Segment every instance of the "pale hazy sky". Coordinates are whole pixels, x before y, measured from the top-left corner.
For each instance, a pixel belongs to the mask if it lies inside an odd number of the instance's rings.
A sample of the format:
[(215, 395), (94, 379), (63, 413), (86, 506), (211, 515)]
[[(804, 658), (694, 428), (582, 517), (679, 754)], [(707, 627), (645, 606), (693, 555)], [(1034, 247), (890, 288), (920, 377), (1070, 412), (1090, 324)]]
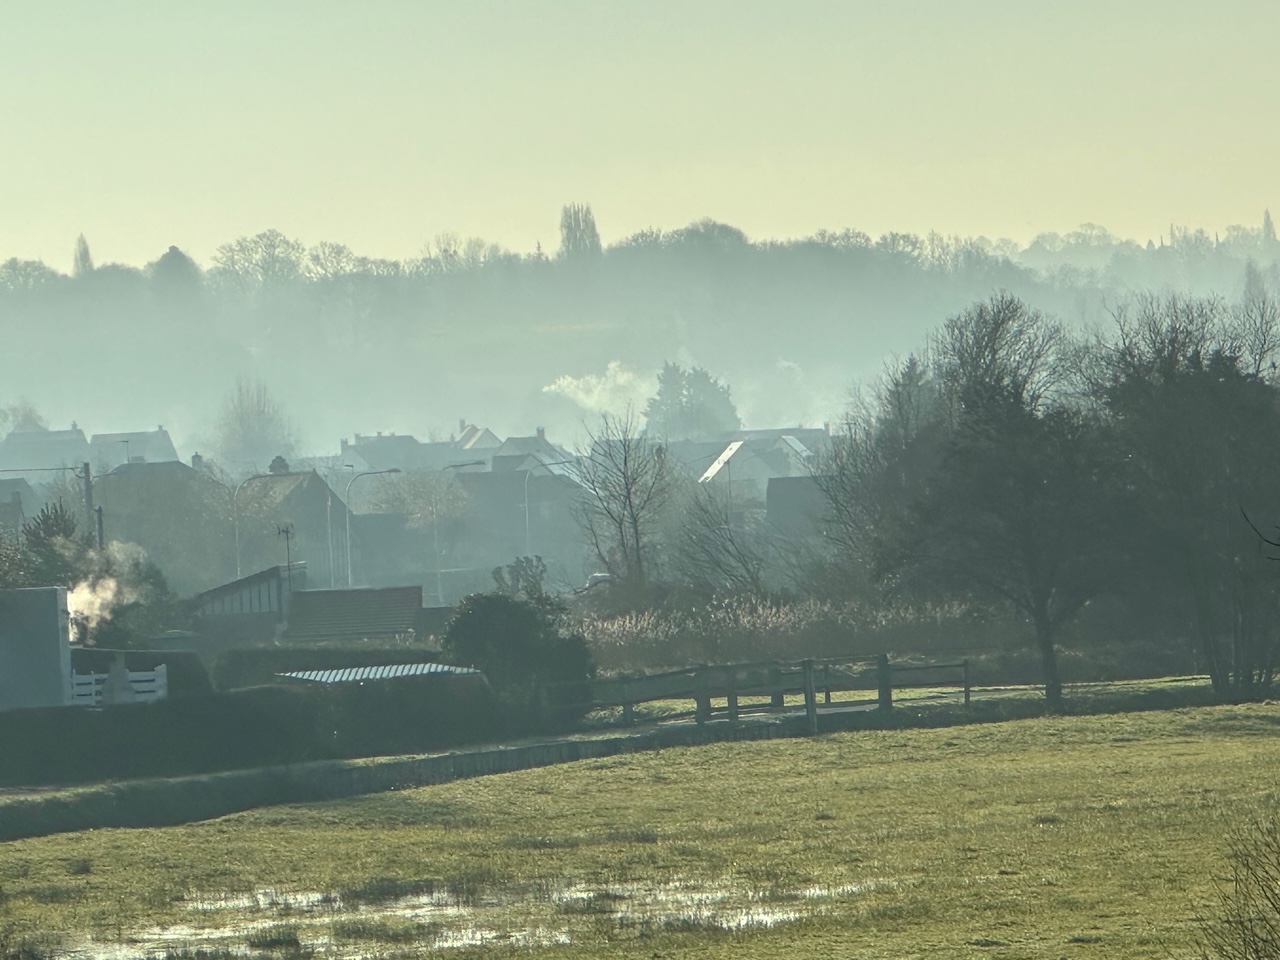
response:
[(820, 227), (953, 232), (1020, 239), (1093, 220), (1127, 236), (1155, 237), (1172, 223), (1218, 229), (1230, 223), (1258, 224), (1264, 207), (1280, 208), (1280, 6), (1276, 0), (875, 0), (525, 0), (516, 3), (479, 0), (153, 0), (0, 0), (0, 259), (18, 255), (67, 269), (77, 233), (87, 234), (97, 261), (146, 262), (176, 243), (205, 263), (217, 244), (273, 226), (308, 243), (336, 239), (368, 255), (409, 257), (442, 230), (481, 236), (519, 250), (556, 247), (559, 207), (570, 200), (591, 202), (606, 242), (647, 226), (678, 227), (705, 215), (735, 224), (754, 237), (805, 235)]

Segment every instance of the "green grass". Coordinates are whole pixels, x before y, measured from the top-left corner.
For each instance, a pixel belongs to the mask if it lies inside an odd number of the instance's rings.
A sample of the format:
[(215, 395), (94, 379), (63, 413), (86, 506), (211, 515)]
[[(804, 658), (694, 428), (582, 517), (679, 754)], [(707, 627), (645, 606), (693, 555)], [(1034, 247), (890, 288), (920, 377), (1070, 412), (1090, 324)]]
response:
[(943, 729), (870, 731), (806, 739), (721, 744), (583, 762), (339, 802), (272, 808), (182, 827), (66, 834), (0, 845), (0, 938), (55, 938), (63, 950), (92, 939), (150, 949), (163, 929), (191, 928), (189, 940), (165, 940), (170, 953), (228, 950), (254, 956), (298, 956), (312, 950), (408, 956), (430, 945), (458, 947), (450, 956), (534, 953), (551, 957), (689, 955), (742, 959), (789, 956), (1130, 958), (1191, 956), (1200, 919), (1212, 914), (1227, 822), (1272, 807), (1280, 748), (1280, 705), (1265, 704), (1095, 716), (1056, 717)]

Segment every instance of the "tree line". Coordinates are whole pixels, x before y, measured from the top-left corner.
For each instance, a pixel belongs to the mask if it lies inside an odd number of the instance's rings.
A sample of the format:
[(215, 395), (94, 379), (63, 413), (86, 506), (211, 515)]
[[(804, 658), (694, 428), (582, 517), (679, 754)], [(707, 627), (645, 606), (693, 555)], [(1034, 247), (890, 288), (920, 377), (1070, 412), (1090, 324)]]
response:
[[(58, 393), (131, 422), (181, 424), (193, 447), (232, 376), (267, 379), (315, 437), (344, 435), (360, 423), (386, 427), (387, 411), (430, 410), (430, 425), (450, 424), (461, 414), (500, 425), (520, 409), (545, 425), (571, 431), (585, 411), (546, 387), (562, 375), (602, 371), (615, 360), (633, 369), (655, 369), (672, 356), (686, 357), (731, 379), (756, 423), (814, 421), (850, 376), (872, 373), (878, 358), (926, 332), (930, 323), (999, 288), (1076, 325), (1104, 319), (1107, 304), (1136, 289), (1171, 289), (1190, 294), (1238, 295), (1250, 265), (1272, 284), (1280, 252), (1268, 217), (1259, 228), (1235, 227), (1222, 237), (1172, 227), (1159, 246), (1132, 244), (1091, 225), (1063, 236), (1044, 234), (1025, 247), (986, 239), (889, 233), (874, 238), (859, 230), (823, 231), (796, 240), (752, 240), (731, 225), (704, 220), (675, 230), (645, 230), (606, 246), (589, 205), (566, 206), (556, 251), (519, 254), (480, 239), (440, 234), (414, 256), (394, 260), (367, 257), (335, 241), (307, 245), (274, 229), (226, 242), (202, 265), (174, 246), (143, 267), (97, 262), (84, 238), (76, 242), (71, 273), (15, 256), (0, 263), (0, 311), (9, 326), (12, 347), (31, 361), (9, 375), (6, 396), (28, 395), (48, 408), (48, 373), (56, 368), (66, 384)], [(495, 336), (514, 349), (492, 350)]]

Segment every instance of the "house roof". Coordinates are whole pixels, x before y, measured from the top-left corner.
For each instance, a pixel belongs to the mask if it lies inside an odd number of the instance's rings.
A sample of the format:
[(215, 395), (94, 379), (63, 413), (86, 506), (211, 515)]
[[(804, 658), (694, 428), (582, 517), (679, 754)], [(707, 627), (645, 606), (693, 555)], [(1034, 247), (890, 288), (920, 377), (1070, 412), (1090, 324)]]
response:
[(371, 680), (384, 680), (411, 676), (434, 675), (476, 675), (480, 672), (472, 668), (430, 662), (358, 667), (337, 669), (300, 671), (276, 674), (280, 677), (327, 684)]
[(521, 469), (526, 458), (534, 457), (544, 466), (559, 461), (573, 459), (567, 450), (557, 447), (540, 434), (526, 437), (508, 437), (493, 453), (493, 470), (512, 470)]
[(502, 441), (489, 428), (481, 428), (474, 425), (467, 425), (455, 442), (456, 446), (464, 450), (474, 450), (500, 447)]
[(89, 441), (90, 448), (96, 458), (109, 464), (123, 464), (139, 458), (144, 462), (178, 461), (177, 452), (167, 431), (161, 427), (153, 431), (94, 434)]
[(129, 513), (142, 509), (154, 509), (158, 500), (174, 496), (179, 491), (200, 491), (213, 498), (227, 492), (226, 487), (213, 477), (178, 460), (124, 463), (97, 477), (94, 485), (101, 502), (112, 510)]
[[(222, 596), (233, 595), (241, 590), (261, 583), (287, 579), (291, 568), (287, 565), (276, 565), (200, 593), (194, 598), (198, 602), (215, 599)], [(292, 565), (292, 575), (305, 584), (306, 561), (295, 561)]]
[(729, 443), (715, 460), (699, 478), (700, 483), (709, 482), (726, 466), (744, 445), (744, 441), (739, 440)]
[(287, 634), (290, 640), (311, 642), (376, 639), (391, 639), (420, 630), (423, 605), (421, 585), (403, 587), (296, 591), (292, 596)]
[(0, 443), (0, 467), (8, 469), (35, 469), (70, 466), (78, 466), (89, 459), (89, 445), (83, 432), (77, 426), (67, 430), (27, 429), (11, 431)]

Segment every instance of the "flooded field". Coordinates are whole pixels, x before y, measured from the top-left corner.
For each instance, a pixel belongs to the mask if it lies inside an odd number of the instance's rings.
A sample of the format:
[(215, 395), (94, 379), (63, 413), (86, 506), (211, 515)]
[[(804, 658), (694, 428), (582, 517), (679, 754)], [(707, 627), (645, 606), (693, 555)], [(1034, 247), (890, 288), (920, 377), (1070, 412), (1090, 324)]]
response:
[[(262, 889), (249, 893), (188, 902), (189, 921), (131, 932), (116, 940), (97, 939), (65, 944), (58, 954), (88, 960), (127, 960), (139, 957), (213, 957), (323, 954), (328, 957), (379, 957), (398, 952), (504, 945), (532, 947), (574, 943), (578, 933), (589, 933), (590, 939), (643, 939), (666, 931), (741, 931), (778, 925), (838, 910), (841, 902), (875, 890), (892, 889), (891, 881), (832, 887), (814, 886), (792, 890), (746, 891), (728, 882), (717, 884), (678, 882), (668, 884), (536, 885), (514, 888), (486, 888), (425, 880), (408, 883), (397, 881), (340, 894)], [(409, 886), (417, 889), (397, 896)]]

